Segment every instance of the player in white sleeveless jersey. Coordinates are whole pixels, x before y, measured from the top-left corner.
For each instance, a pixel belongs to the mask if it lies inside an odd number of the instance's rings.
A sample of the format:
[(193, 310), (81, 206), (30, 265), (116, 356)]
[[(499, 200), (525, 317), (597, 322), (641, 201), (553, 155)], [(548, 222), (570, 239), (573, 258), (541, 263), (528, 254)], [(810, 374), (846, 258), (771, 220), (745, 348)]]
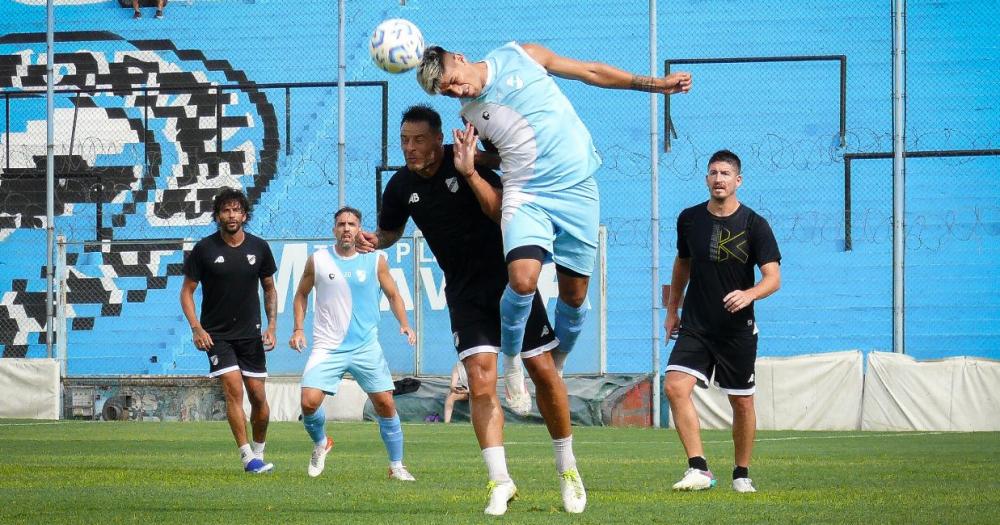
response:
[(521, 350), (525, 324), (543, 261), (551, 259), (556, 263), (559, 291), (554, 328), (561, 347), (553, 354), (560, 370), (567, 353), (571, 351), (580, 332), (587, 308), (586, 294), (595, 263), (599, 220), (599, 197), (594, 175), (601, 163), (590, 134), (551, 75), (577, 80), (600, 87), (670, 94), (687, 92), (691, 86), (690, 73), (675, 73), (662, 78), (638, 76), (599, 62), (585, 62), (557, 55), (543, 46), (511, 42), (489, 53), (482, 61), (473, 63), (463, 55), (432, 46), (425, 51), (416, 77), (425, 91), (461, 99), (463, 117), (478, 134), (497, 148), (501, 161), (503, 189), (501, 224), (510, 284), (501, 299), (502, 332), (501, 351), (514, 356)]
[(317, 251), (308, 260), (294, 298), (295, 327), (289, 345), (298, 352), (306, 346), (303, 324), (310, 291), (316, 289), (312, 352), (303, 372), (301, 384), (301, 404), (304, 426), (315, 444), (307, 473), (314, 478), (324, 470), (326, 456), (334, 443), (325, 430), (325, 413), (321, 406), (326, 394), (335, 395), (344, 374), (348, 371), (368, 395), (377, 413), (381, 436), (389, 456), (389, 478), (405, 481), (415, 481), (403, 463), (403, 434), (392, 396), (394, 387), (389, 367), (378, 341), (379, 305), (381, 294), (385, 293), (393, 313), (400, 325), (400, 331), (413, 346), (416, 334), (409, 326), (403, 301), (389, 272), (384, 252), (358, 253), (355, 246), (355, 237), (360, 229), (361, 211), (346, 206), (336, 212), (334, 231), (336, 243), (333, 247)]

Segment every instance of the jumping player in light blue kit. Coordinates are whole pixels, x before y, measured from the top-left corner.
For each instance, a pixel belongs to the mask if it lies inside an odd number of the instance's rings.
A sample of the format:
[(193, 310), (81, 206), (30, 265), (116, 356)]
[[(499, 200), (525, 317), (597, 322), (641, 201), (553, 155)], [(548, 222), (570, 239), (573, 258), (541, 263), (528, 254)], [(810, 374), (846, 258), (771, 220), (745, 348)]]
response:
[(306, 346), (303, 325), (310, 290), (316, 289), (312, 352), (303, 372), (301, 398), (304, 427), (315, 444), (308, 470), (309, 477), (319, 476), (324, 469), (326, 456), (333, 444), (325, 429), (325, 413), (321, 406), (326, 394), (335, 395), (345, 372), (350, 372), (370, 398), (377, 414), (381, 437), (387, 449), (390, 461), (388, 474), (391, 479), (415, 481), (403, 463), (403, 434), (392, 396), (394, 387), (390, 371), (378, 341), (379, 305), (381, 292), (385, 293), (393, 313), (410, 345), (415, 343), (415, 334), (408, 324), (403, 301), (389, 272), (384, 252), (358, 253), (355, 246), (355, 238), (360, 229), (361, 212), (353, 208), (345, 207), (336, 212), (334, 231), (336, 246), (315, 252), (308, 260), (294, 298), (294, 331), (288, 345), (299, 352)]
[(556, 264), (559, 291), (554, 329), (560, 344), (553, 356), (560, 371), (579, 334), (588, 308), (586, 294), (595, 263), (599, 221), (599, 194), (594, 176), (601, 163), (588, 130), (550, 74), (601, 87), (670, 94), (687, 92), (691, 86), (690, 73), (675, 73), (662, 78), (638, 76), (599, 62), (584, 62), (561, 56), (540, 45), (511, 42), (489, 53), (483, 61), (472, 63), (463, 55), (432, 46), (426, 50), (416, 76), (424, 91), (461, 99), (463, 118), (469, 123), (465, 132), (455, 131), (456, 145), (467, 139), (472, 129), (497, 148), (501, 161), (503, 192), (501, 224), (509, 281), (501, 300), (501, 350), (510, 356), (521, 352), (524, 330), (543, 262), (551, 258)]

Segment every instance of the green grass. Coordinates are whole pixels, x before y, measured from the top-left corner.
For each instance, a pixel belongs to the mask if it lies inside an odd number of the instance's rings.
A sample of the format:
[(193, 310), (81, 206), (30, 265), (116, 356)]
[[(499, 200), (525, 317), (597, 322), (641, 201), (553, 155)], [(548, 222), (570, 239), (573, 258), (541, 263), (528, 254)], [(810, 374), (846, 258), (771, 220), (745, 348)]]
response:
[[(419, 481), (408, 485), (385, 479), (386, 459), (375, 423), (329, 424), (336, 445), (327, 460), (327, 471), (317, 480), (305, 475), (311, 445), (299, 423), (274, 423), (270, 428), (267, 455), (277, 472), (259, 477), (243, 474), (226, 423), (110, 423), (64, 422), (48, 424), (0, 420), (0, 523), (186, 523), (396, 523), (482, 523), (494, 521), (481, 513), (485, 505), (485, 473), (470, 425), (405, 425), (407, 464)], [(735, 494), (728, 485), (732, 450), (728, 432), (705, 432), (706, 451), (721, 483), (717, 489), (696, 493), (674, 493), (669, 488), (686, 466), (676, 435), (671, 429), (574, 428), (576, 454), (588, 492), (588, 509), (582, 516), (562, 513), (550, 442), (542, 426), (508, 425), (508, 463), (521, 494), (503, 519), (505, 523), (809, 523), (996, 523), (1000, 502), (1000, 434), (980, 433), (760, 432), (755, 449), (752, 476), (760, 492), (752, 495)]]

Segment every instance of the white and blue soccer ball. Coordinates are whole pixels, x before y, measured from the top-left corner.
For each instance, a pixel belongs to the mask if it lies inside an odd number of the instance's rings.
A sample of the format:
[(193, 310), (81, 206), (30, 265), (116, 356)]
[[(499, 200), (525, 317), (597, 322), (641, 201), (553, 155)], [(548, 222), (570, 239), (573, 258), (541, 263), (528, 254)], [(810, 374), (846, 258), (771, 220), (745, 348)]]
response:
[(419, 65), (424, 51), (424, 41), (421, 31), (412, 23), (404, 19), (388, 19), (379, 24), (372, 33), (369, 43), (369, 51), (372, 59), (379, 68), (390, 73), (400, 73), (411, 69)]

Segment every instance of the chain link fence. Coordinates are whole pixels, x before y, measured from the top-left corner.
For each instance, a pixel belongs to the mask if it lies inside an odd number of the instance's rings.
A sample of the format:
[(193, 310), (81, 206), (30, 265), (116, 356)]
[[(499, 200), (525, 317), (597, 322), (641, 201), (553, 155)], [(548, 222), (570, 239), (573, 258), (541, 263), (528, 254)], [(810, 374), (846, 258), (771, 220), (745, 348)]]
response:
[[(478, 59), (507, 41), (536, 42), (569, 57), (606, 62), (638, 74), (649, 74), (649, 2), (543, 2), (428, 0), (345, 2), (346, 120), (337, 117), (338, 5), (325, 1), (196, 0), (169, 4), (163, 20), (131, 19), (131, 10), (113, 3), (83, 4), (56, 2), (56, 230), (81, 249), (67, 253), (68, 279), (134, 279), (114, 290), (91, 280), (92, 294), (118, 298), (118, 318), (139, 319), (177, 316), (174, 269), (188, 243), (212, 232), (211, 197), (220, 185), (246, 188), (255, 206), (250, 231), (273, 240), (328, 237), (331, 214), (341, 199), (374, 219), (381, 187), (402, 160), (397, 133), (400, 115), (412, 103), (429, 103), (442, 114), (446, 131), (460, 126), (457, 101), (424, 95), (410, 73), (387, 75), (367, 57), (367, 34), (384, 18), (405, 17), (422, 29), (426, 40)], [(659, 280), (666, 284), (675, 251), (677, 213), (707, 199), (704, 177), (708, 157), (719, 148), (741, 155), (745, 177), (740, 199), (771, 222), (783, 254), (784, 289), (758, 306), (762, 356), (853, 349), (891, 349), (892, 235), (891, 7), (883, 2), (789, 4), (775, 0), (736, 6), (692, 1), (656, 3), (658, 74), (686, 69), (695, 75), (692, 93), (659, 100)], [(920, 358), (966, 354), (995, 356), (1000, 305), (983, 283), (997, 282), (998, 193), (993, 182), (1000, 123), (996, 46), (991, 46), (1000, 9), (994, 1), (908, 1), (907, 192), (907, 351)], [(6, 357), (44, 356), (45, 7), (8, 2), (0, 18), (0, 242), (4, 255), (0, 270), (0, 344)], [(637, 92), (604, 90), (567, 80), (557, 81), (591, 132), (604, 163), (598, 177), (607, 236), (607, 371), (638, 372), (650, 370), (652, 257), (649, 95)], [(161, 243), (128, 261), (99, 252), (137, 275), (106, 276), (86, 246), (118, 246), (119, 242)], [(106, 307), (83, 302), (66, 323), (84, 325)], [(338, 166), (340, 124), (345, 127), (344, 166)], [(338, 190), (343, 167), (345, 193)]]

